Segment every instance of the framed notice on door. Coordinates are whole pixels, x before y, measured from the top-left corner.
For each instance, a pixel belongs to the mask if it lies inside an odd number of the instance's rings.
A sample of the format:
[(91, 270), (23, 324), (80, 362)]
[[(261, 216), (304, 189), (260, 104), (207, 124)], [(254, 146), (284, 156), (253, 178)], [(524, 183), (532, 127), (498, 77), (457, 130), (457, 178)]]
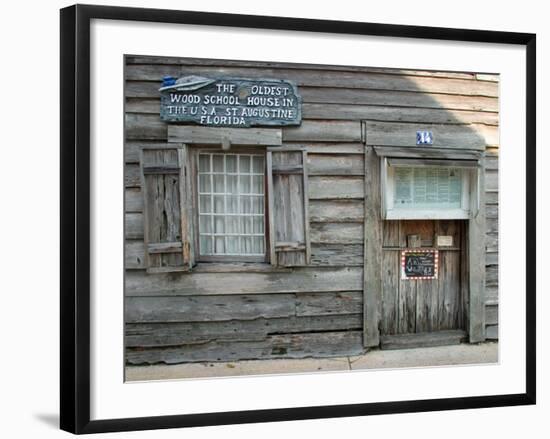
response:
[(420, 280), (437, 279), (438, 275), (439, 252), (435, 249), (416, 249), (412, 250), (403, 250), (401, 253), (401, 279), (408, 280)]

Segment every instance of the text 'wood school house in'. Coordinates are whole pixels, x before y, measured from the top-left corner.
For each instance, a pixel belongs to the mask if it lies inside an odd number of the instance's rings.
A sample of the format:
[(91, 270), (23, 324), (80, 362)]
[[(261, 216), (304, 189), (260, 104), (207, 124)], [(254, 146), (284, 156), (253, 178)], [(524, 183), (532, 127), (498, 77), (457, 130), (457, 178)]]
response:
[(498, 184), (498, 76), (486, 74), (140, 56), (125, 56), (125, 339), (127, 364), (144, 364), (274, 358), (326, 357), (362, 353), (373, 347), (384, 349), (484, 341), (497, 338)]

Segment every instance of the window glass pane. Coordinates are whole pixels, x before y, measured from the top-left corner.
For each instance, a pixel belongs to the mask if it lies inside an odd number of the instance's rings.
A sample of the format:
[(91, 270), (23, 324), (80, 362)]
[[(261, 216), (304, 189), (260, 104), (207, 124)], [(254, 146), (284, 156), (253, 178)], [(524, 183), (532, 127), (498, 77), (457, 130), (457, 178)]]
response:
[(242, 174), (246, 174), (250, 173), (250, 156), (246, 155), (241, 155), (239, 159), (239, 172)]
[(212, 233), (212, 216), (210, 215), (200, 215), (200, 220), (199, 218), (200, 224), (200, 229), (201, 233)]
[(227, 195), (226, 198), (226, 206), (227, 210), (226, 213), (230, 214), (234, 214), (239, 213), (239, 197), (235, 195)]
[(462, 170), (455, 168), (415, 168), (395, 167), (394, 194), (394, 207), (398, 209), (408, 208), (427, 209), (452, 209), (461, 208), (462, 194)]
[(211, 191), (211, 175), (209, 174), (202, 174), (204, 175), (199, 175), (199, 182), (200, 192), (203, 193), (210, 193)]
[(216, 195), (212, 198), (214, 198), (214, 213), (224, 214), (225, 213), (225, 209), (224, 204), (225, 204), (223, 195)]
[(201, 235), (200, 240), (200, 248), (201, 254), (207, 255), (211, 255), (212, 253), (212, 240), (211, 236), (205, 235), (207, 236)]
[(264, 217), (262, 216), (257, 216), (253, 217), (253, 233), (258, 234), (263, 234), (264, 232)]
[(199, 154), (198, 188), (199, 192), (199, 232), (200, 254), (205, 255), (252, 255), (263, 256), (265, 252), (264, 224), (265, 220), (264, 205), (265, 201), (264, 190), (265, 167), (264, 157), (260, 155), (231, 153), (225, 154), (204, 152)]
[(252, 176), (252, 188), (251, 193), (258, 194), (263, 194), (263, 187), (264, 179), (263, 175), (259, 176), (256, 175)]
[(426, 190), (426, 202), (430, 204), (437, 203), (438, 198), (437, 187), (438, 172), (437, 169), (429, 169), (426, 174), (427, 189)]
[(210, 213), (212, 212), (211, 205), (211, 196), (209, 195), (200, 195), (199, 198), (199, 213)]
[(263, 204), (264, 202), (263, 197), (259, 196), (251, 196), (250, 199), (251, 206), (250, 209), (250, 213), (256, 214), (260, 214), (263, 213)]
[(245, 197), (241, 197), (240, 202), (240, 213), (247, 214), (253, 213), (252, 212), (251, 196), (246, 196)]
[(239, 178), (239, 192), (242, 194), (246, 194), (250, 193), (250, 179), (251, 179), (250, 175), (240, 175)]
[(224, 170), (224, 157), (225, 156), (216, 154), (214, 155), (213, 156), (213, 172), (223, 172)]
[(252, 221), (252, 217), (248, 216), (243, 216), (245, 217), (240, 217), (242, 218), (243, 228), (243, 232), (245, 235), (249, 235), (253, 233)]
[(241, 217), (237, 216), (228, 216), (226, 219), (226, 233), (229, 234), (239, 234), (243, 231)]
[(236, 175), (227, 175), (226, 178), (226, 189), (227, 193), (236, 194), (238, 193), (238, 176)]
[(225, 254), (225, 238), (223, 237), (215, 237), (215, 244), (214, 253), (217, 254)]
[(213, 175), (214, 193), (223, 193), (225, 192), (224, 181), (224, 175), (222, 174), (215, 174)]
[(263, 174), (264, 172), (264, 160), (263, 156), (254, 156), (253, 159), (253, 172), (255, 173), (259, 173)]
[(228, 154), (227, 156), (226, 154), (226, 172), (229, 173), (236, 173), (237, 171), (237, 156), (232, 154)]
[(263, 237), (258, 236), (254, 236), (253, 238), (252, 236), (252, 251), (255, 253), (263, 253)]
[(219, 234), (224, 234), (225, 232), (225, 217), (222, 215), (214, 215), (214, 233)]
[(244, 246), (244, 252), (248, 254), (253, 253), (254, 253), (253, 248), (253, 244), (252, 237), (248, 236), (246, 236), (243, 238)]
[(460, 205), (462, 196), (462, 182), (461, 173), (456, 170), (450, 170), (449, 175), (449, 200), (451, 204), (456, 204)]
[(229, 236), (225, 239), (227, 239), (227, 247), (226, 249), (228, 254), (234, 254), (236, 255), (241, 253), (240, 248), (240, 241), (238, 236)]
[(408, 168), (397, 168), (395, 171), (395, 200), (394, 202), (396, 207), (403, 205), (410, 205), (412, 202), (412, 192), (413, 170)]
[(210, 155), (201, 154), (200, 156), (199, 154), (199, 172), (209, 172), (210, 170)]

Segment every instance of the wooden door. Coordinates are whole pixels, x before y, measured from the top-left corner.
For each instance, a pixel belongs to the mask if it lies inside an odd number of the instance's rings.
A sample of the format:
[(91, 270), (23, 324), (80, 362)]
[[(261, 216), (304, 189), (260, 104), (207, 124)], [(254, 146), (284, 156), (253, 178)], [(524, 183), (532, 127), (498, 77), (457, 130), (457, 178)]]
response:
[[(380, 330), (381, 335), (434, 332), (445, 330), (466, 328), (467, 286), (467, 273), (465, 269), (465, 239), (467, 222), (458, 220), (396, 220), (384, 222), (383, 233), (382, 270), (382, 310)], [(407, 236), (412, 234), (421, 235), (423, 248), (438, 248), (439, 254), (439, 266), (437, 279), (417, 280), (401, 279), (400, 255), (402, 250), (407, 248)], [(453, 236), (452, 246), (436, 247), (436, 235)]]

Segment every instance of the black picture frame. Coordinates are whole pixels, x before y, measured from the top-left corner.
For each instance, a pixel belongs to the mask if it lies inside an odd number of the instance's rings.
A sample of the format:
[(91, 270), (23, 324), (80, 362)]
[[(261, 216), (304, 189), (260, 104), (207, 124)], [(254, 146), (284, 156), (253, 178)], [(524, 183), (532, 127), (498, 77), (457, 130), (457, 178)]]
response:
[[(61, 135), (61, 201), (60, 344), (60, 423), (61, 429), (77, 434), (277, 421), (447, 410), (535, 404), (536, 398), (536, 297), (536, 186), (536, 34), (352, 22), (184, 11), (80, 5), (61, 9), (60, 33)], [(90, 420), (90, 214), (90, 22), (94, 19), (135, 21), (314, 32), (470, 42), (498, 43), (525, 46), (526, 50), (526, 199), (526, 355), (525, 393), (499, 395), (341, 405), (143, 417), (137, 418)]]

